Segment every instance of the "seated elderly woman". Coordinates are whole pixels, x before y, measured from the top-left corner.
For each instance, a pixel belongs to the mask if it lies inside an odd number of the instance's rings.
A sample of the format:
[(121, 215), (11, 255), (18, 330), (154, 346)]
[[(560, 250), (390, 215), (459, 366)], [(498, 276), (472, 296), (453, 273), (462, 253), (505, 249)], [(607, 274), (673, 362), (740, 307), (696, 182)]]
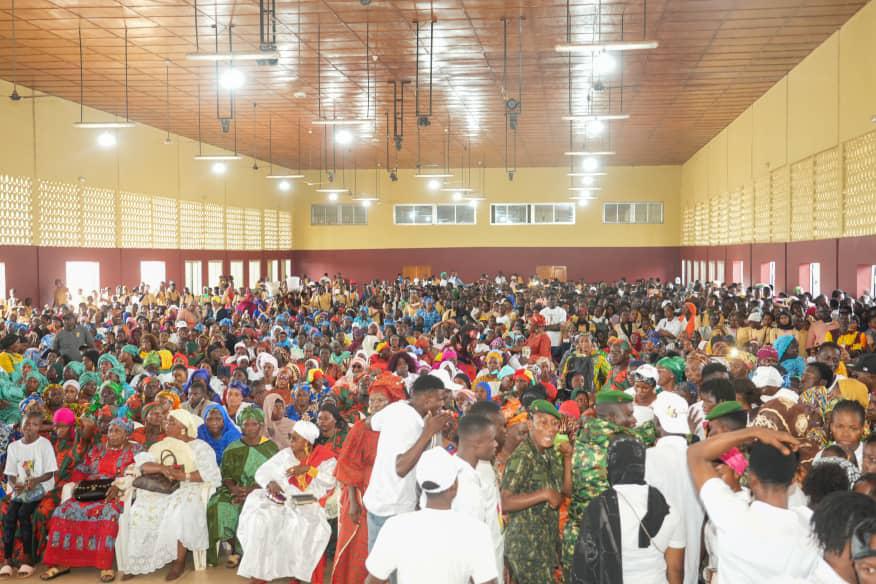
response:
[(290, 446), (280, 451), (261, 466), (255, 473), (255, 481), (260, 487), (248, 495), (240, 514), (237, 535), (244, 552), (237, 575), (250, 578), (254, 584), (281, 578), (293, 578), (305, 582), (322, 582), (320, 577), (313, 578), (314, 572), (321, 561), (330, 537), (331, 530), (321, 500), (335, 487), (335, 454), (326, 446), (314, 444), (320, 435), (320, 429), (310, 421), (297, 421), (293, 428)]
[(173, 561), (173, 565), (166, 577), (167, 581), (180, 578), (184, 570), (187, 550), (206, 551), (208, 547), (208, 532), (205, 509), (204, 486), (218, 487), (222, 481), (214, 450), (205, 442), (197, 438), (197, 429), (203, 420), (183, 410), (177, 409), (170, 412), (166, 424), (166, 437), (135, 457), (135, 464), (142, 476), (159, 475), (179, 482), (179, 488), (168, 494), (137, 488), (135, 501), (120, 518), (116, 555), (119, 569), (127, 578), (153, 572)]
[(93, 567), (99, 569), (101, 582), (109, 582), (115, 579), (113, 564), (115, 552), (114, 545), (118, 528), (118, 520), (122, 510), (121, 494), (124, 483), (122, 476), (126, 468), (134, 462), (134, 456), (142, 450), (141, 445), (128, 440), (134, 426), (131, 421), (116, 417), (109, 425), (106, 442), (94, 445), (75, 468), (72, 474), (72, 482), (78, 483), (85, 480), (115, 479), (105, 498), (93, 501), (80, 501), (74, 498), (68, 499), (55, 509), (50, 521), (46, 549), (42, 560), (49, 568), (40, 576), (44, 580), (50, 580), (69, 572), (71, 567)]

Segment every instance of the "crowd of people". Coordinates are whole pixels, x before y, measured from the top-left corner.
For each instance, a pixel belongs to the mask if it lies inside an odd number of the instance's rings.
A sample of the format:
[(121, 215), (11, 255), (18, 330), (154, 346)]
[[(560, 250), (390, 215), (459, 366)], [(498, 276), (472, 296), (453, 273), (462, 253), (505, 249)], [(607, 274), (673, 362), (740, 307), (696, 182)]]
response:
[(281, 579), (304, 583), (518, 584), (876, 583), (876, 304), (867, 296), (776, 293), (766, 286), (648, 281), (601, 283), (547, 281), (500, 273), (465, 283), (455, 274), (359, 283), (341, 277), (295, 278), (246, 290), (224, 276), (220, 286), (197, 293), (167, 285), (94, 291), (75, 302), (59, 280), (52, 304), (39, 308), (12, 295), (0, 308), (0, 460), (4, 469), (2, 579), (33, 576), (50, 581), (78, 568), (94, 568), (103, 583), (152, 573), (169, 565), (167, 581), (183, 575), (191, 552), (195, 567), (231, 570), (255, 584)]

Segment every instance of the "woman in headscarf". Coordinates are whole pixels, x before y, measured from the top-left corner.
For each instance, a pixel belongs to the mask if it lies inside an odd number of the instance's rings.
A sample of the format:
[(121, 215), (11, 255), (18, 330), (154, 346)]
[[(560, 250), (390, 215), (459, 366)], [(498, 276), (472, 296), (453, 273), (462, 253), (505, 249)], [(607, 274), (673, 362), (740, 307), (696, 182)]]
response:
[(139, 489), (133, 504), (123, 513), (120, 523), (117, 558), (119, 570), (126, 575), (136, 575), (152, 573), (170, 562), (174, 562), (165, 580), (176, 580), (184, 571), (187, 550), (206, 551), (208, 547), (208, 534), (203, 493), (204, 485), (218, 487), (221, 483), (221, 477), (214, 450), (205, 442), (197, 438), (197, 429), (201, 422), (200, 418), (184, 410), (178, 409), (170, 412), (166, 425), (167, 437), (135, 457), (135, 465), (142, 475), (159, 474), (181, 482), (179, 488), (170, 495)]
[(683, 392), (679, 386), (684, 380), (685, 361), (683, 357), (677, 356), (665, 357), (656, 362), (656, 367), (659, 375), (658, 384), (661, 390), (680, 394), (687, 399), (688, 397), (687, 392)]
[(236, 381), (230, 383), (223, 393), (222, 402), (226, 411), (231, 419), (236, 421), (237, 425), (241, 425), (238, 418), (239, 413), (253, 404), (243, 400), (250, 395), (250, 388), (241, 382)]
[(98, 388), (102, 382), (102, 380), (99, 373), (92, 371), (85, 371), (79, 378), (80, 391), (79, 391), (78, 402), (82, 408), (88, 408), (97, 392)]
[(661, 492), (645, 483), (645, 445), (630, 436), (617, 439), (609, 446), (607, 463), (609, 488), (590, 502), (584, 513), (571, 568), (570, 584), (633, 584), (637, 582), (667, 582), (667, 574), (674, 575), (669, 581), (682, 582), (684, 569), (684, 528), (678, 513), (670, 508)]
[(123, 474), (126, 468), (134, 462), (134, 456), (142, 450), (140, 445), (128, 440), (134, 425), (128, 419), (116, 418), (109, 425), (106, 441), (97, 443), (89, 449), (81, 462), (77, 464), (72, 474), (71, 481), (78, 483), (85, 480), (115, 479), (105, 499), (89, 502), (83, 502), (70, 498), (56, 508), (50, 521), (46, 549), (43, 561), (49, 567), (41, 577), (45, 581), (67, 573), (73, 567), (93, 567), (99, 569), (101, 582), (112, 582), (115, 578), (113, 564), (115, 557), (115, 541), (118, 530), (119, 517), (122, 511), (122, 492), (126, 484)]
[(223, 456), (221, 465), (222, 485), (211, 498), (207, 506), (207, 520), (209, 532), (209, 546), (207, 556), (208, 563), (212, 565), (218, 564), (217, 543), (231, 541), (233, 549), (225, 565), (230, 569), (236, 568), (240, 561), (242, 549), (236, 535), (240, 511), (247, 496), (258, 487), (255, 481), (255, 473), (263, 464), (278, 452), (278, 446), (271, 440), (263, 436), (265, 421), (264, 411), (256, 408), (246, 408), (239, 413), (238, 420), (242, 429), (242, 437), (228, 446)]
[(340, 451), (348, 432), (348, 424), (341, 414), (337, 406), (330, 401), (326, 400), (319, 408), (316, 418), (316, 423), (320, 431), (320, 436), (316, 443), (327, 446), (337, 457)]
[[(368, 552), (367, 520), (362, 498), (367, 488), (375, 458), (379, 433), (371, 430), (366, 420), (359, 420), (351, 427), (338, 457), (336, 477), (342, 487), (338, 520), (338, 537), (331, 584), (346, 584), (352, 582), (363, 582), (367, 576), (365, 562)], [(406, 399), (406, 389), (402, 379), (390, 373), (384, 373), (375, 379), (369, 387), (368, 413), (372, 416), (394, 401)]]
[(224, 452), (231, 443), (239, 440), (241, 433), (220, 404), (210, 403), (204, 410), (204, 423), (198, 429), (198, 438), (210, 445), (215, 452), (217, 465), (221, 465)]
[(289, 447), (282, 449), (255, 472), (255, 479), (260, 487), (249, 494), (240, 515), (237, 534), (243, 549), (243, 555), (238, 572), (239, 576), (265, 582), (282, 578), (293, 578), (305, 582), (321, 582), (321, 568), (323, 555), (330, 538), (331, 530), (320, 501), (334, 488), (336, 459), (330, 449), (321, 445), (314, 445), (320, 433), (319, 428), (311, 422), (301, 420), (295, 423)]
[(784, 370), (786, 374), (786, 385), (790, 387), (794, 380), (799, 381), (803, 376), (806, 365), (805, 361), (799, 356), (799, 344), (797, 338), (792, 334), (786, 334), (777, 338), (774, 347), (778, 355), (778, 362)]
[(269, 394), (265, 399), (263, 406), (266, 418), (264, 429), (265, 435), (276, 443), (279, 448), (285, 448), (289, 446), (290, 442), (290, 437), (294, 422), (286, 416), (286, 404), (279, 395), (273, 394)]
[[(799, 485), (812, 463), (819, 450), (823, 435), (820, 420), (804, 405), (783, 397), (776, 397), (769, 400), (760, 407), (749, 426), (754, 427), (762, 427), (789, 433), (800, 441), (800, 445), (797, 451), (799, 456), (798, 476), (792, 484), (789, 491), (789, 497), (802, 495)], [(805, 505), (805, 501), (799, 499), (797, 503)]]
[(131, 434), (130, 439), (139, 444), (145, 449), (149, 449), (154, 444), (164, 439), (163, 427), (165, 419), (165, 412), (157, 402), (151, 402), (142, 407), (142, 413), (143, 425), (135, 429)]
[(165, 390), (158, 393), (156, 397), (156, 400), (160, 406), (164, 409), (166, 414), (174, 410), (180, 409), (181, 401), (179, 397), (175, 392)]

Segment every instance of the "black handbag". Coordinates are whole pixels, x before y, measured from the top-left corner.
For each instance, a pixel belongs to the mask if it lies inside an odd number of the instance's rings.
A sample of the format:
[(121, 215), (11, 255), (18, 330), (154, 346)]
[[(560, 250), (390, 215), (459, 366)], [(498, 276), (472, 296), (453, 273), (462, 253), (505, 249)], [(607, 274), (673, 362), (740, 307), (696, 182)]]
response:
[(109, 490), (113, 484), (114, 479), (94, 479), (92, 480), (85, 480), (78, 483), (74, 489), (73, 496), (74, 499), (81, 502), (87, 502), (100, 501), (106, 499)]
[[(147, 491), (163, 494), (171, 494), (177, 490), (180, 486), (180, 481), (168, 478), (162, 474), (158, 473), (143, 474), (135, 479), (132, 484), (133, 487)], [(160, 459), (160, 464), (164, 465), (166, 460), (171, 459), (174, 467), (178, 465), (175, 454), (169, 450), (163, 450)]]

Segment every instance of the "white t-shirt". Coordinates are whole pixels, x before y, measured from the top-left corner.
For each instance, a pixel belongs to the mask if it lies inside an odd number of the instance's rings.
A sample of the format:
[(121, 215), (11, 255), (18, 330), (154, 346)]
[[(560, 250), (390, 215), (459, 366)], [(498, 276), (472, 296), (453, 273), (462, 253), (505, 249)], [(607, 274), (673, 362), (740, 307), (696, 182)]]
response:
[(485, 508), (486, 522), (494, 545), (497, 564), (497, 573), (501, 575), (504, 571), (504, 538), (502, 532), (502, 519), (501, 496), (497, 477), (493, 465), (488, 461), (480, 460), (475, 468), (480, 478)]
[[(11, 443), (8, 448), (4, 475), (16, 477), (17, 482), (22, 483), (30, 478), (36, 478), (50, 472), (54, 472), (58, 470), (57, 462), (53, 448), (49, 440), (40, 436), (32, 443), (26, 444), (21, 440), (17, 440)], [(54, 487), (55, 482), (53, 477), (42, 483), (46, 492), (51, 491)]]
[(754, 500), (749, 506), (743, 501), (719, 478), (712, 478), (705, 482), (700, 491), (700, 498), (715, 529), (716, 537), (714, 552), (717, 556), (720, 581), (731, 583), (766, 582), (784, 582), (796, 578), (811, 578), (821, 555), (812, 537), (809, 522), (811, 511), (804, 507), (785, 509)]
[(681, 318), (682, 319), (677, 318), (667, 319), (665, 318), (660, 320), (656, 328), (656, 331), (664, 330), (670, 333), (676, 337), (685, 329), (687, 322), (685, 319)]
[[(544, 317), (547, 325), (555, 325), (565, 323), (567, 316), (566, 310), (558, 306), (554, 308), (545, 307), (540, 311), (540, 315)], [(558, 347), (561, 343), (561, 331), (547, 331), (547, 333), (551, 341), (551, 347)]]
[(415, 467), (404, 477), (399, 477), (396, 471), (396, 459), (413, 445), (421, 434), (424, 426), (423, 419), (416, 410), (405, 401), (400, 401), (389, 405), (371, 418), (371, 429), (380, 433), (373, 467), (369, 485), (363, 497), (363, 502), (370, 513), (382, 517), (395, 515), (415, 510), (417, 501)]
[[(471, 581), (480, 584), (498, 578), (490, 536), (485, 524), (456, 511), (446, 510), (424, 509), (416, 512), (405, 513), (388, 519), (381, 529), (373, 548), (366, 561), (366, 567), (369, 573), (380, 579), (388, 579), (392, 572), (397, 571), (397, 584), (467, 584)], [(450, 556), (445, 553), (448, 545), (452, 545), (453, 550)]]
[(639, 529), (641, 522), (647, 512), (648, 485), (625, 484), (613, 486), (618, 495), (618, 506), (620, 521), (622, 556), (623, 581), (639, 584), (667, 584), (665, 554), (667, 548), (685, 548), (685, 531), (678, 512), (674, 511), (671, 506), (658, 532), (653, 535), (652, 544), (646, 548), (639, 548)]

